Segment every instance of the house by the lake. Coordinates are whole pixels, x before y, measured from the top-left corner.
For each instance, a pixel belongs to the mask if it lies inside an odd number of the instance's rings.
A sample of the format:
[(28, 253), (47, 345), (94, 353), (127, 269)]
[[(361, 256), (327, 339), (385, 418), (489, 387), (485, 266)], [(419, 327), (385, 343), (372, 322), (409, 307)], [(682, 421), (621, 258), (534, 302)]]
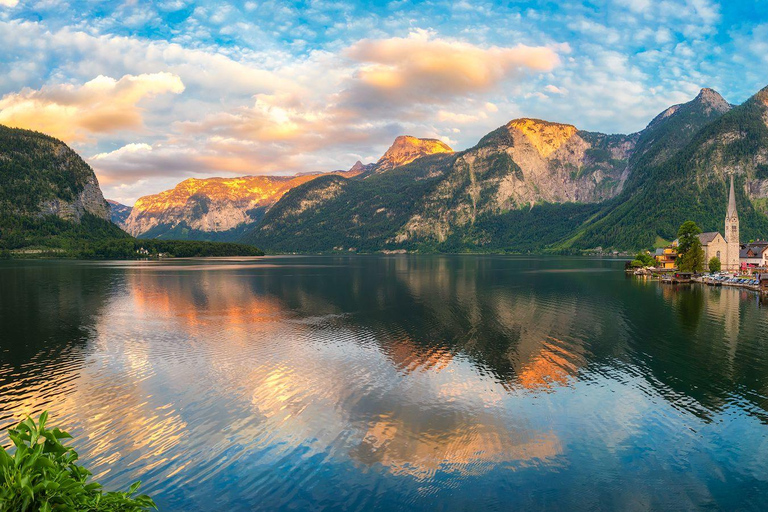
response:
[(760, 240), (743, 245), (740, 254), (740, 260), (742, 268), (768, 268), (768, 241), (761, 241)]
[(655, 252), (654, 257), (657, 263), (655, 267), (665, 269), (673, 269), (675, 266), (677, 255), (677, 244), (675, 243), (665, 248), (657, 248)]

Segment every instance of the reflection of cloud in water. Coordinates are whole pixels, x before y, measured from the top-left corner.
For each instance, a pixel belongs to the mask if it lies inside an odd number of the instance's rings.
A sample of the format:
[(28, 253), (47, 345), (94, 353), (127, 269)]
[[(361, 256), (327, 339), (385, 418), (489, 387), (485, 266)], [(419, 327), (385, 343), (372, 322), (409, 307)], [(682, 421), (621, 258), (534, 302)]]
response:
[[(387, 468), (394, 474), (409, 475), (421, 480), (430, 480), (437, 471), (456, 472), (467, 475), (479, 475), (501, 463), (515, 463), (516, 467), (544, 462), (561, 454), (562, 448), (555, 433), (524, 430), (511, 430), (501, 425), (498, 418), (474, 418), (475, 422), (440, 430), (414, 430), (412, 425), (401, 420), (384, 415), (371, 422), (362, 443), (351, 452), (352, 457), (368, 465), (379, 464)], [(481, 423), (481, 419), (490, 419), (496, 423), (488, 425)]]
[[(279, 447), (272, 456), (277, 457), (301, 445), (311, 445), (318, 453), (330, 445), (336, 448), (335, 456), (342, 456), (344, 448), (336, 445), (348, 429), (352, 431), (345, 446), (352, 458), (366, 464), (379, 464), (396, 474), (407, 474), (421, 479), (433, 476), (436, 471), (457, 471), (468, 474), (480, 474), (491, 469), (494, 463), (542, 463), (560, 454), (562, 450), (555, 434), (524, 427), (505, 418), (498, 406), (506, 393), (502, 386), (480, 375), (465, 361), (449, 361), (442, 372), (420, 372), (408, 376), (392, 366), (381, 352), (372, 347), (346, 348), (346, 363), (331, 344), (320, 350), (297, 345), (292, 347), (283, 363), (256, 370), (246, 377), (245, 383), (252, 391), (251, 404), (265, 423), (258, 429), (269, 433), (270, 444)], [(349, 385), (362, 377), (372, 387), (368, 390)]]

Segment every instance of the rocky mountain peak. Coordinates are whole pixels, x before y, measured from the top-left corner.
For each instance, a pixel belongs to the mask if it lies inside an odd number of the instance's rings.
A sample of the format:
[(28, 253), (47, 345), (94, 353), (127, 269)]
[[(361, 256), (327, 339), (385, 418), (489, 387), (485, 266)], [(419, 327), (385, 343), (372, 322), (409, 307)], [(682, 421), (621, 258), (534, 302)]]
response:
[(407, 164), (421, 157), (434, 154), (443, 153), (453, 153), (452, 148), (440, 140), (434, 139), (423, 139), (411, 136), (399, 136), (377, 163), (378, 170), (386, 170)]
[(756, 98), (760, 101), (762, 101), (763, 104), (768, 107), (768, 86), (766, 86), (766, 87), (762, 89), (756, 94)]
[(537, 119), (525, 118), (510, 121), (507, 125), (508, 130), (519, 130), (537, 150), (542, 157), (547, 157), (554, 152), (574, 135), (579, 131), (574, 125), (554, 123)]
[(364, 171), (365, 169), (365, 165), (359, 160), (355, 162), (355, 163), (348, 171), (348, 172), (353, 173), (359, 173)]
[(704, 105), (708, 113), (713, 110), (720, 113), (724, 113), (731, 109), (731, 105), (716, 91), (710, 88), (703, 88), (694, 100), (694, 102)]

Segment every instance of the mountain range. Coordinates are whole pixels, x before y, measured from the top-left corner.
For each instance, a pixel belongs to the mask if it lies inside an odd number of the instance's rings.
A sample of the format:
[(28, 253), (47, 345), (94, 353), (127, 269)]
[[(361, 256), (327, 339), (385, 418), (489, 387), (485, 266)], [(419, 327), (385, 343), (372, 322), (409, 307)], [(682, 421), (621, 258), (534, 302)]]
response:
[(670, 107), (653, 119), (643, 131), (627, 135), (611, 135), (580, 130), (574, 126), (533, 119), (516, 119), (486, 135), (473, 147), (457, 153), (440, 146), (409, 162), (382, 165), (383, 158), (350, 180), (327, 174), (289, 190), (241, 240), (274, 252), (365, 251), (392, 250), (459, 252), (464, 251), (549, 251), (570, 252), (638, 249), (662, 245), (675, 237), (678, 226), (688, 218), (697, 221), (704, 230), (721, 230), (726, 202), (726, 176), (732, 172), (736, 177), (743, 238), (748, 239), (768, 236), (768, 87), (740, 106), (732, 106), (712, 89), (703, 89), (693, 101)]
[(232, 178), (186, 179), (173, 189), (140, 198), (132, 208), (115, 202), (111, 201), (113, 221), (132, 235), (150, 238), (234, 241), (241, 237), (244, 233), (257, 226), (267, 211), (273, 206), (291, 189), (327, 174), (347, 178), (392, 169), (432, 153), (451, 153), (452, 149), (441, 141), (433, 139), (420, 139), (409, 136), (399, 136), (377, 163), (365, 165), (358, 161), (347, 171), (335, 171), (331, 173), (312, 173), (286, 177), (280, 176), (247, 176)]
[(0, 126), (0, 256), (34, 257), (40, 256), (91, 258), (131, 259), (153, 256), (225, 256), (258, 255), (264, 254), (255, 247), (238, 244), (218, 244), (207, 242), (136, 240), (116, 225), (130, 214), (130, 208), (105, 200), (93, 170), (79, 155), (60, 140), (38, 132)]
[(727, 175), (735, 174), (743, 239), (762, 238), (768, 234), (768, 87), (738, 106), (731, 105), (712, 89), (703, 89), (694, 100), (670, 107), (653, 119), (643, 131), (627, 135), (583, 131), (572, 125), (527, 118), (515, 119), (486, 135), (472, 148), (457, 152), (440, 140), (400, 136), (376, 163), (356, 162), (350, 170), (288, 176), (253, 176), (186, 180), (170, 190), (139, 199), (133, 207), (105, 201), (92, 170), (77, 154), (60, 141), (36, 132), (0, 127), (0, 250), (39, 245), (70, 246), (66, 240), (131, 238), (114, 224), (145, 239), (242, 241), (275, 252), (378, 251), (571, 252), (638, 249), (662, 245), (675, 237), (677, 228), (684, 220), (693, 219), (705, 230), (720, 230), (724, 215)]

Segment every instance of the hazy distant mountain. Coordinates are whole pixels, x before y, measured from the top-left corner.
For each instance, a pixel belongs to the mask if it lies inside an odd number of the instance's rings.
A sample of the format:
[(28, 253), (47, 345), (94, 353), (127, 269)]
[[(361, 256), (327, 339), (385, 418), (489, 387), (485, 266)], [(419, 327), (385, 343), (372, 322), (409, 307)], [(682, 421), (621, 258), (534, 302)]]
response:
[(643, 131), (629, 135), (609, 135), (582, 131), (573, 126), (526, 118), (514, 120), (485, 136), (475, 147), (454, 154), (447, 146), (434, 154), (418, 157), (403, 165), (394, 159), (361, 168), (361, 177), (345, 180), (327, 175), (291, 190), (266, 213), (263, 220), (242, 239), (274, 251), (389, 250), (556, 250), (647, 247), (673, 238), (680, 223), (691, 218), (707, 229), (720, 230), (725, 204), (725, 174), (736, 172), (743, 232), (747, 238), (768, 235), (768, 150), (765, 90), (740, 107), (732, 107), (717, 92), (704, 88), (693, 101), (671, 107), (655, 118)]
[(107, 199), (107, 202), (110, 208), (110, 220), (115, 224), (123, 228), (125, 223), (133, 208), (129, 206), (119, 203), (113, 200)]

